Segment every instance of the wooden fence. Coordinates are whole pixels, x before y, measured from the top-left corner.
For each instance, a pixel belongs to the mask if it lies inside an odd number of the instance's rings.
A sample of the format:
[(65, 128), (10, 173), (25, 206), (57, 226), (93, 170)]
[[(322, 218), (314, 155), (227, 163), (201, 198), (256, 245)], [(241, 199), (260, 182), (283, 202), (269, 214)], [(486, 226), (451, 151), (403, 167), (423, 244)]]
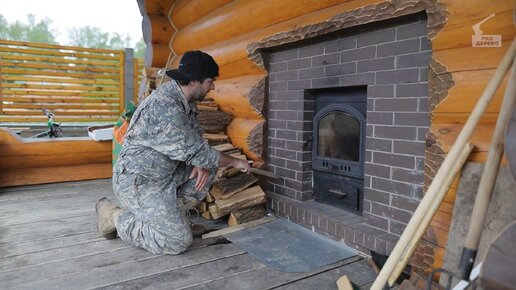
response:
[[(116, 120), (124, 108), (124, 50), (117, 50), (95, 49), (78, 47), (0, 40), (0, 122), (43, 122), (47, 120), (41, 109), (48, 109), (54, 113), (58, 122), (111, 122)], [(142, 62), (134, 59), (134, 79), (133, 83), (136, 91), (140, 77)]]

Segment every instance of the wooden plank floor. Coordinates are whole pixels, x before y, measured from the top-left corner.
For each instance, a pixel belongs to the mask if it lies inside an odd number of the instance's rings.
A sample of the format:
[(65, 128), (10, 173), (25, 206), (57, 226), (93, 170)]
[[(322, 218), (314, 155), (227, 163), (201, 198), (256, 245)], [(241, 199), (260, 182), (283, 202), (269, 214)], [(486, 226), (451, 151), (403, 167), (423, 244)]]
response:
[(103, 196), (113, 197), (110, 179), (0, 189), (0, 289), (87, 289), (106, 288), (129, 289), (316, 289), (337, 289), (335, 281), (342, 275), (347, 275), (355, 284), (368, 288), (375, 277), (374, 271), (369, 268), (362, 257), (356, 256), (307, 273), (286, 273), (272, 269), (232, 244), (222, 244), (206, 247), (198, 246), (199, 240), (194, 241), (194, 246), (186, 252), (176, 256), (166, 255), (160, 256), (129, 246), (119, 239), (107, 241), (96, 232), (94, 206), (96, 201)]

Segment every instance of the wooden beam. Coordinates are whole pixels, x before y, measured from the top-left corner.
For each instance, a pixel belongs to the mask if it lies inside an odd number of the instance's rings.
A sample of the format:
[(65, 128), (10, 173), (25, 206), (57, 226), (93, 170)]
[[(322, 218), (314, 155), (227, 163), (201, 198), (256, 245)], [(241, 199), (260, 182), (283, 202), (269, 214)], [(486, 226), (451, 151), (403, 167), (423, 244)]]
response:
[(263, 224), (276, 220), (276, 216), (269, 216), (256, 220), (238, 225), (233, 227), (230, 227), (215, 231), (205, 234), (202, 235), (202, 238), (205, 239), (209, 238), (216, 237), (240, 231), (241, 230), (250, 228)]

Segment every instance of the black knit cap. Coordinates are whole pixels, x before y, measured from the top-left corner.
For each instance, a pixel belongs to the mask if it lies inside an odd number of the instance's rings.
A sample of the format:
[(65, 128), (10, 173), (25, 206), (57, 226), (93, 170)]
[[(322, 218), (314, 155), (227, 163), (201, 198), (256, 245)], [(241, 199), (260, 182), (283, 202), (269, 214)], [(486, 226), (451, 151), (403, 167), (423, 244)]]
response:
[(201, 51), (186, 51), (180, 61), (178, 69), (174, 69), (166, 71), (166, 74), (174, 80), (187, 81), (201, 80), (207, 78), (213, 78), (219, 76), (219, 68), (217, 64), (211, 56)]

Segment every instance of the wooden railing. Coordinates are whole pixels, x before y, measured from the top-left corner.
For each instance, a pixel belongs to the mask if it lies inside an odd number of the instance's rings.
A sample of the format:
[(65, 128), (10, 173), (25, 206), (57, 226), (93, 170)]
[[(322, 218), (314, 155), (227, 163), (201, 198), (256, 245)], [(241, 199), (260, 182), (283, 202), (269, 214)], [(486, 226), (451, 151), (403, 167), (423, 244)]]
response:
[(143, 80), (143, 78), (144, 60), (135, 58), (134, 61), (134, 67), (133, 71), (134, 71), (133, 92), (133, 101), (136, 105), (138, 102), (138, 95), (140, 84)]
[[(0, 122), (41, 122), (47, 120), (41, 109), (45, 108), (53, 112), (58, 122), (110, 122), (116, 120), (124, 108), (124, 50), (95, 49), (78, 47), (0, 40)], [(134, 59), (134, 85), (136, 92), (141, 76), (141, 61)]]

